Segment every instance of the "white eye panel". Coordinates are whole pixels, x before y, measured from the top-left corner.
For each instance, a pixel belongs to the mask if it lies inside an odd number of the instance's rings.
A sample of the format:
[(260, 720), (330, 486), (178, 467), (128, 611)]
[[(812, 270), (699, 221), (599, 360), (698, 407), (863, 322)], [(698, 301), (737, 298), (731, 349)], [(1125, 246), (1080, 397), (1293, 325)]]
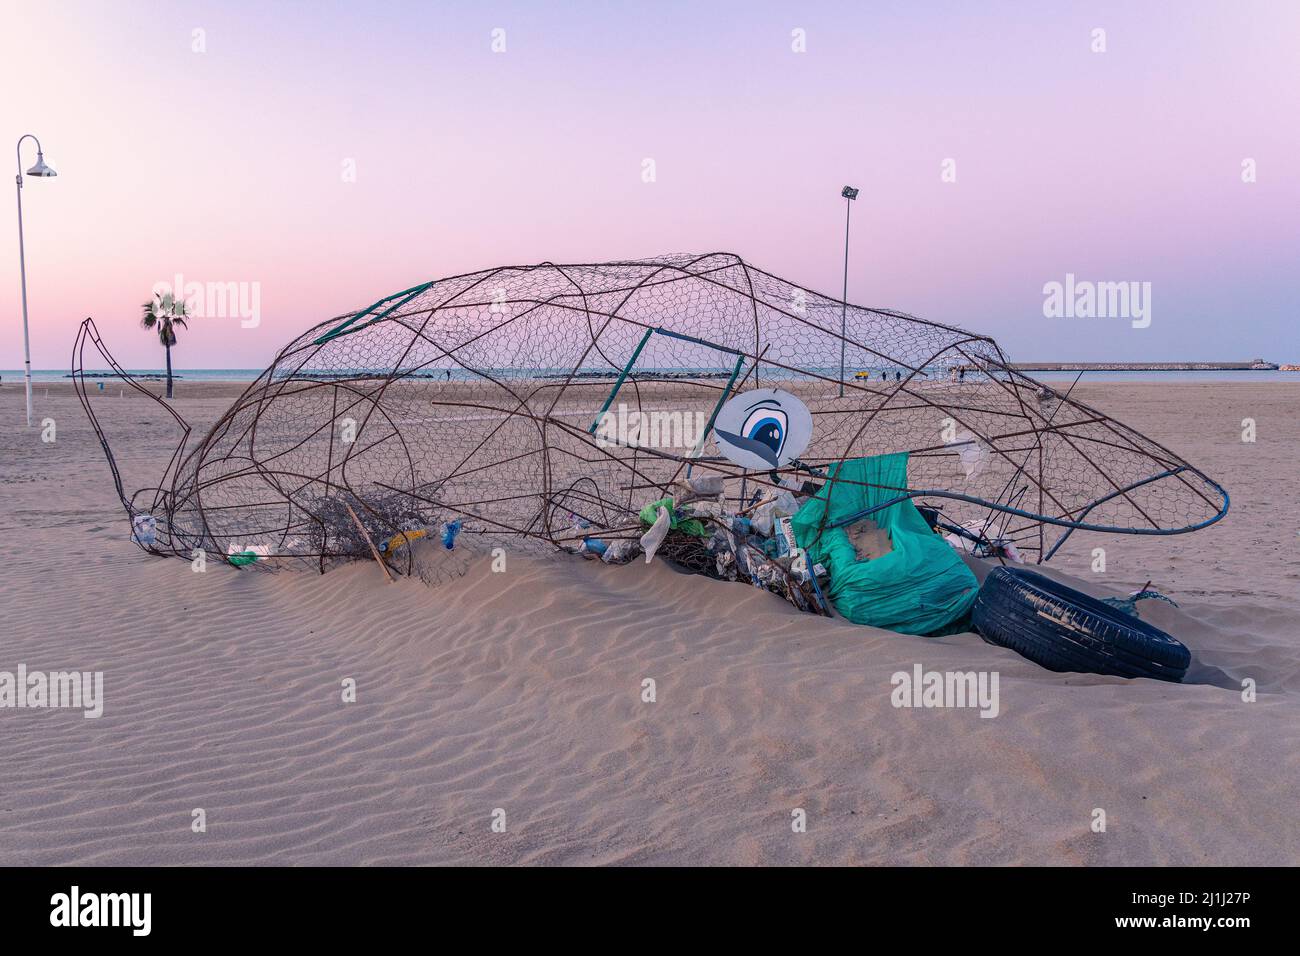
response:
[(806, 450), (811, 440), (813, 426), (811, 414), (801, 400), (793, 394), (779, 389), (761, 388), (733, 395), (720, 409), (714, 423), (712, 436), (722, 456), (747, 469), (766, 470), (787, 465)]
[(741, 434), (746, 438), (760, 442), (770, 448), (775, 455), (779, 456), (784, 445), (788, 430), (788, 415), (779, 407), (765, 405), (751, 411), (742, 428)]

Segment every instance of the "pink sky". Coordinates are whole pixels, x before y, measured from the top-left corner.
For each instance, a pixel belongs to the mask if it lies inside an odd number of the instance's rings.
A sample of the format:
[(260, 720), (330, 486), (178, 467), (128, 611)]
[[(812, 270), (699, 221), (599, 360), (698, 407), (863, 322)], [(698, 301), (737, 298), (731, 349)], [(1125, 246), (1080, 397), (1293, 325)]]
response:
[[(508, 263), (598, 261), (684, 251), (732, 250), (763, 269), (834, 295), (842, 283), (843, 183), (857, 184), (848, 298), (994, 334), (1013, 359), (1300, 358), (1300, 3), (715, 4), (540, 4), (112, 3), (6, 4), (0, 76), (0, 131), (38, 134), (59, 179), (27, 181), (24, 196), (34, 368), (66, 368), (77, 321), (91, 314), (124, 366), (160, 367), (161, 349), (136, 323), (152, 285), (181, 272), (188, 280), (260, 283), (261, 325), (246, 329), (234, 318), (197, 319), (173, 356), (178, 367), (259, 367), (305, 326), (427, 279)], [(1084, 279), (1152, 282), (1152, 325), (1135, 330), (1123, 319), (1045, 319), (1042, 286), (1070, 272)], [(0, 369), (22, 366), (16, 212), (11, 192), (0, 240)], [(1241, 182), (1243, 159), (1255, 159), (1259, 181)], [(1106, 30), (1106, 53), (1091, 52), (1093, 28)], [(791, 51), (793, 29), (806, 30), (807, 53)], [(492, 29), (505, 29), (506, 53), (492, 53)], [(957, 182), (941, 182), (941, 162), (955, 159)], [(642, 182), (642, 159), (655, 159), (657, 182)], [(193, 29), (205, 30), (206, 52), (192, 52)], [(342, 163), (355, 158), (356, 182), (343, 182)]]

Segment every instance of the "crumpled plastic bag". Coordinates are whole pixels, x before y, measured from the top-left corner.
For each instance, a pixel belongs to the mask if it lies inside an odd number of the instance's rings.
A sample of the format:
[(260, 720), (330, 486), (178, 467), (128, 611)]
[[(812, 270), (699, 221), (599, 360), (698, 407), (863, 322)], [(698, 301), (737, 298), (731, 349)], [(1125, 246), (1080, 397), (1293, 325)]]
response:
[(144, 514), (136, 514), (132, 520), (133, 531), (132, 538), (133, 543), (147, 546), (155, 544), (157, 520), (155, 516)]
[(697, 494), (704, 497), (708, 497), (722, 495), (724, 488), (724, 476), (719, 474), (707, 474), (693, 476), (687, 479), (688, 486)]
[(721, 523), (730, 524), (730, 516), (726, 514), (724, 505), (717, 501), (699, 501), (691, 504), (691, 515), (696, 518), (710, 517), (716, 519)]
[(983, 468), (988, 456), (989, 447), (967, 430), (962, 430), (956, 434), (952, 440), (945, 442), (946, 446), (955, 447), (962, 468), (968, 480), (974, 478)]
[(639, 541), (623, 538), (610, 540), (600, 557), (605, 564), (624, 564), (632, 560), (640, 549)]
[(756, 531), (765, 536), (770, 537), (773, 533), (775, 521), (780, 517), (793, 515), (799, 511), (800, 506), (792, 493), (787, 490), (781, 490), (770, 500), (758, 506), (750, 515), (751, 524)]
[(671, 527), (671, 514), (666, 507), (659, 505), (657, 509), (657, 517), (651, 528), (640, 537), (640, 546), (644, 550), (647, 564), (652, 561), (655, 553), (662, 543)]

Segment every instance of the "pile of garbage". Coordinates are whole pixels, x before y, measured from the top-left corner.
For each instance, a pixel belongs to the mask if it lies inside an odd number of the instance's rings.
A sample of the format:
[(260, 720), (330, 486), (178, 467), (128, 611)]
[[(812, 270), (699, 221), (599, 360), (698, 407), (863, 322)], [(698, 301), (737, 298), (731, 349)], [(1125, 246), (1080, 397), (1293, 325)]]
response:
[(806, 550), (796, 544), (792, 519), (821, 486), (784, 476), (773, 476), (774, 486), (761, 485), (738, 507), (726, 498), (724, 476), (711, 474), (689, 477), (673, 486), (673, 494), (647, 503), (639, 514), (641, 527), (632, 531), (596, 528), (586, 519), (575, 516), (566, 549), (611, 564), (626, 564), (642, 554), (648, 564), (657, 554), (684, 568), (719, 580), (745, 583), (778, 594), (800, 609), (830, 616), (833, 612), (821, 585), (829, 579), (826, 566), (809, 560)]
[[(908, 456), (904, 453), (848, 460), (811, 475), (815, 480), (773, 473), (751, 495), (727, 496), (722, 475), (693, 476), (672, 486), (672, 494), (644, 504), (636, 529), (601, 528), (576, 515), (562, 547), (611, 564), (624, 564), (643, 554), (648, 563), (657, 554), (689, 570), (722, 580), (743, 582), (779, 594), (799, 609), (905, 633), (935, 635), (965, 628), (979, 585), (962, 554), (973, 554), (969, 539), (954, 535), (935, 509), (919, 510), (910, 499), (895, 494), (906, 482)], [(983, 554), (1000, 553), (997, 541), (969, 531)]]

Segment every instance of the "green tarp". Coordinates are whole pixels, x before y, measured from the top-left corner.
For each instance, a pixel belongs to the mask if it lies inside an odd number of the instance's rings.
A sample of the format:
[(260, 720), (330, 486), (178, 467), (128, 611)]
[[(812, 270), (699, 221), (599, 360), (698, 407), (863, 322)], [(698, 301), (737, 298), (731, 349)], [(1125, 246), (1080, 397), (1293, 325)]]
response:
[(796, 542), (807, 550), (810, 565), (821, 562), (830, 574), (829, 596), (837, 612), (853, 622), (911, 634), (931, 634), (948, 630), (968, 612), (978, 592), (977, 579), (958, 554), (941, 536), (934, 533), (909, 498), (872, 514), (869, 518), (889, 533), (893, 550), (869, 561), (859, 561), (844, 528), (818, 528), (828, 510), (828, 523), (855, 514), (896, 497), (907, 487), (908, 454), (902, 453), (843, 461), (831, 467), (828, 474), (841, 480), (827, 481), (822, 490), (803, 505), (793, 519)]

